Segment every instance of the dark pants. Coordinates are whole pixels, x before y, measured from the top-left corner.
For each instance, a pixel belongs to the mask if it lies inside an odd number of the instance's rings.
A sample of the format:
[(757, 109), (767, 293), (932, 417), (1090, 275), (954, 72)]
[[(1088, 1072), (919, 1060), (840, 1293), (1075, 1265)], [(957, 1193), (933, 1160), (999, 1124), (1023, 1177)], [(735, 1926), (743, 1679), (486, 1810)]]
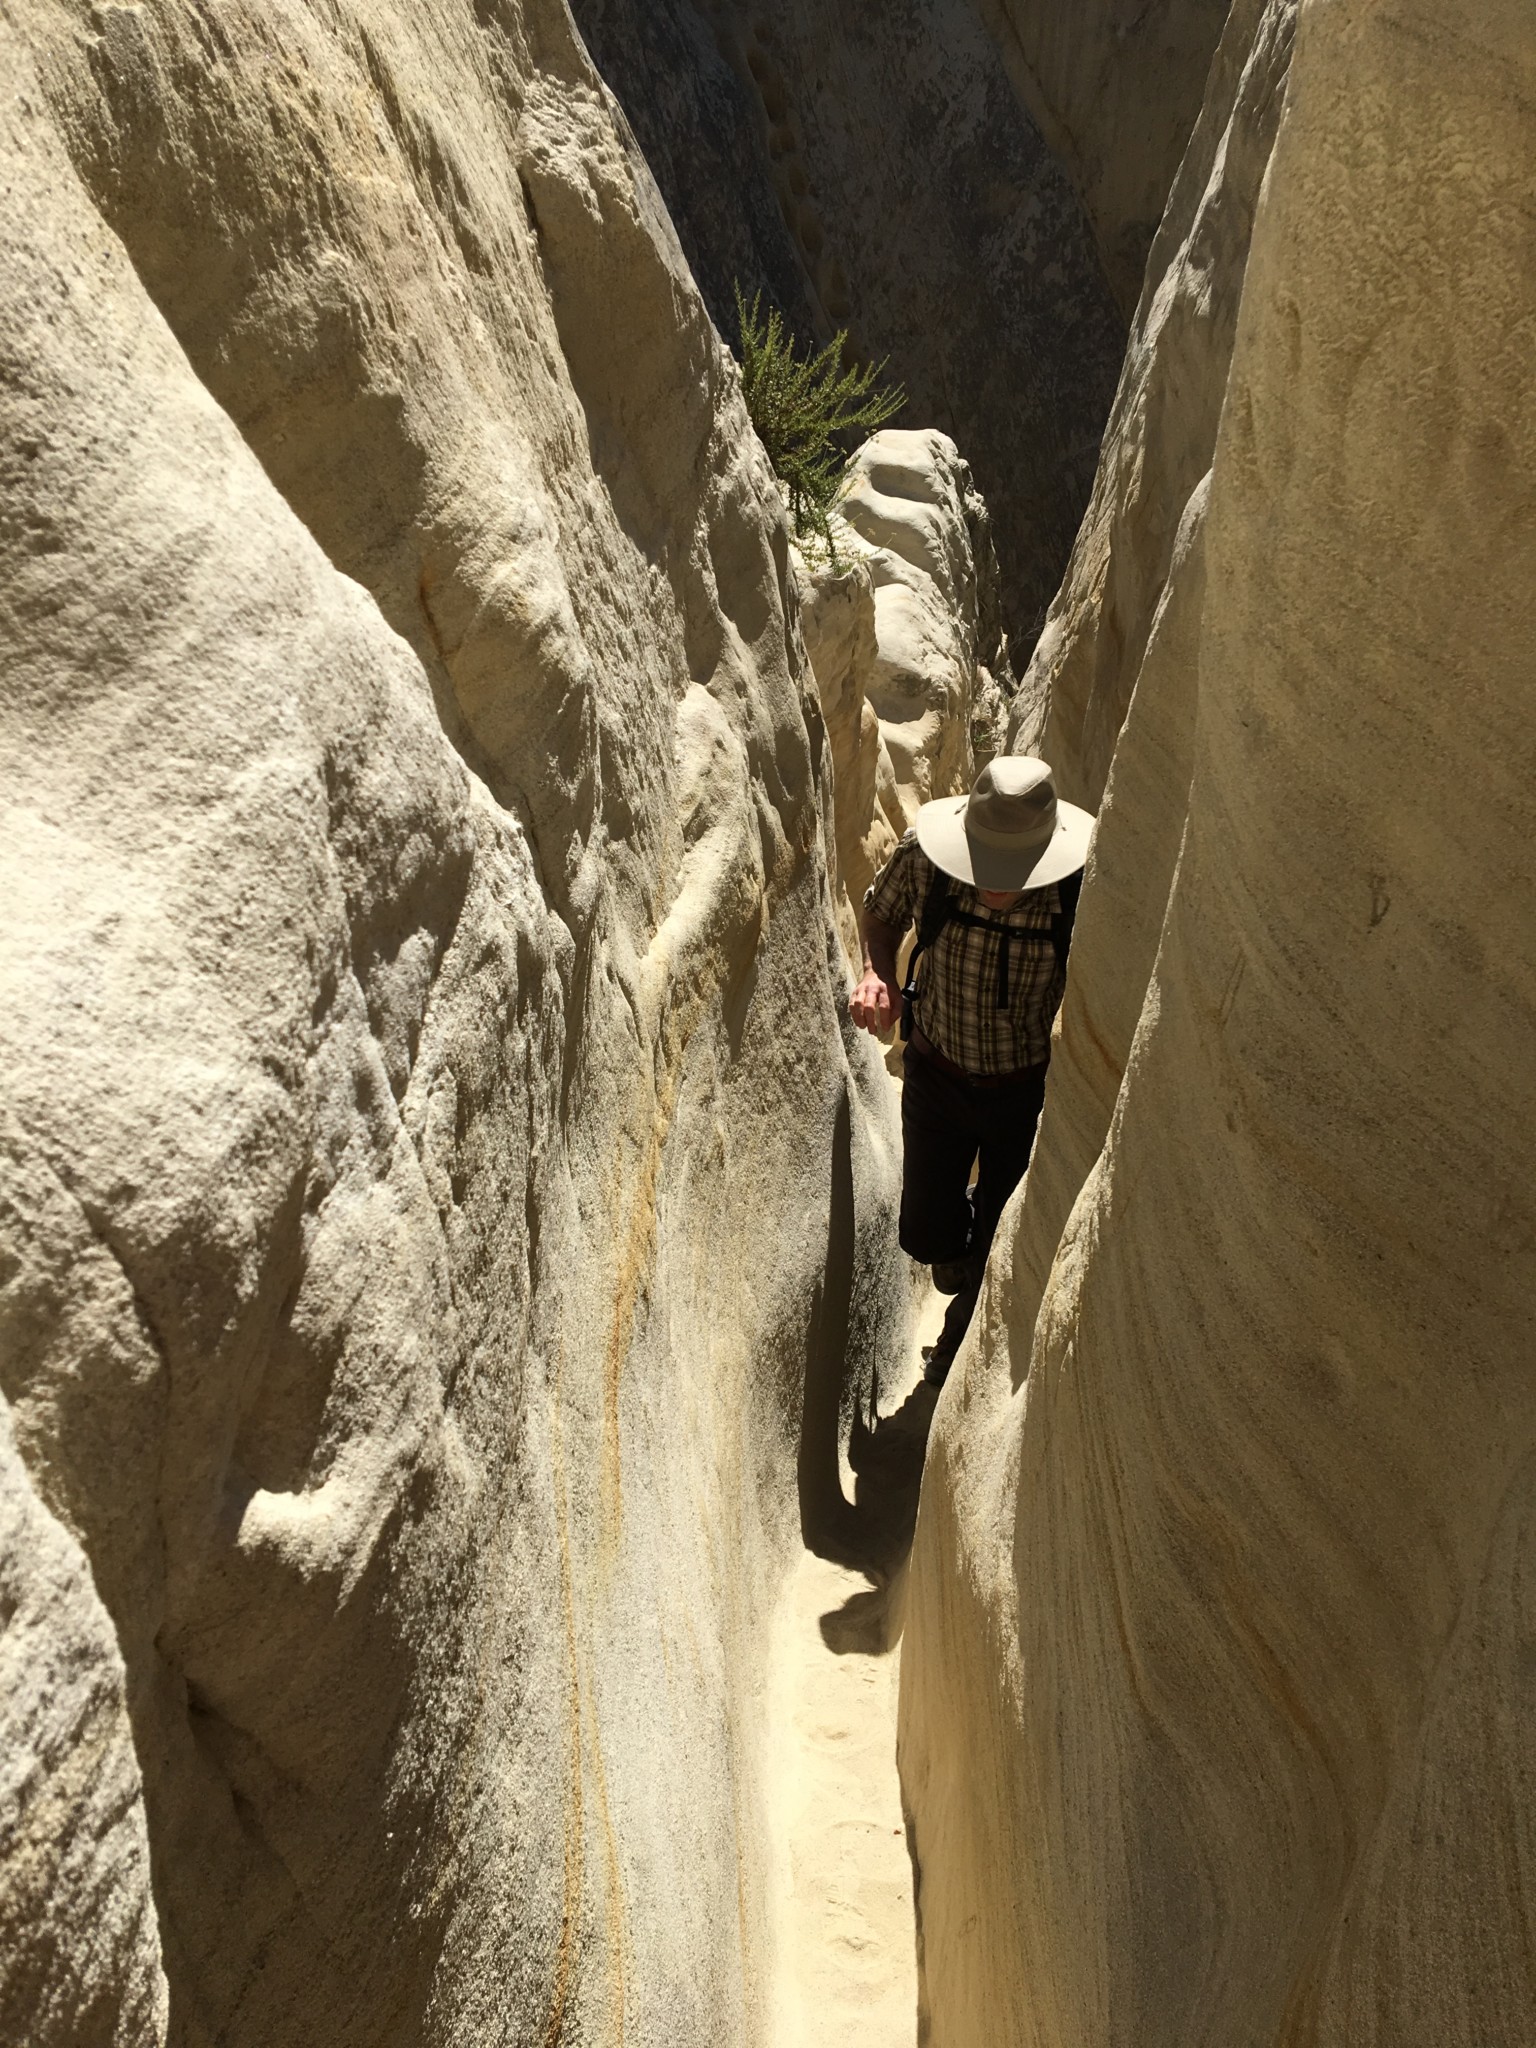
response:
[[(988, 1251), (1004, 1206), (1026, 1170), (1044, 1097), (1046, 1065), (1031, 1069), (1016, 1081), (984, 1087), (945, 1072), (910, 1044), (905, 1050), (902, 1107), (904, 1154), (899, 1236), (904, 1251), (923, 1264), (967, 1258), (973, 1275), (964, 1290), (952, 1298), (934, 1352), (934, 1363), (947, 1364), (956, 1353), (973, 1314)], [(979, 1161), (974, 1207), (967, 1191), (971, 1168)]]

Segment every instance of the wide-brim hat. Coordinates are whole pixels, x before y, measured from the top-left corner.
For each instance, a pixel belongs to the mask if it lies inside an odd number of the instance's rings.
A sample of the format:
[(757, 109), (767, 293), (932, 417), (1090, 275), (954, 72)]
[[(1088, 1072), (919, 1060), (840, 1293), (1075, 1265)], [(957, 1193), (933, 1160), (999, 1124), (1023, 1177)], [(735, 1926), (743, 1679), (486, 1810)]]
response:
[(999, 756), (977, 777), (969, 796), (933, 800), (920, 808), (914, 825), (920, 848), (941, 870), (980, 889), (999, 892), (1039, 888), (1061, 880), (1084, 866), (1094, 822), (1092, 814), (1057, 797), (1049, 765), (1029, 756)]

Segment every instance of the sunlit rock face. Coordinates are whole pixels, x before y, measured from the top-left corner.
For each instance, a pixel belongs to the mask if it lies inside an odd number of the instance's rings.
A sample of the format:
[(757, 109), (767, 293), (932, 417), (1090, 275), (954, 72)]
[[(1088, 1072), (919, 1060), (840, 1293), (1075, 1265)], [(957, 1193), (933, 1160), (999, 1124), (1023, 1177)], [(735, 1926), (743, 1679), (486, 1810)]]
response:
[[(1530, 1355), (1536, 1236), (1528, 1169), (1536, 1107), (1530, 655), (1536, 632), (1528, 334), (1536, 309), (1528, 169), (1536, 148), (1536, 50), (1521, 8), (1455, 17), (1423, 0), (1358, 9), (1308, 0), (1252, 231), (1207, 483), (1163, 507), (1170, 568), (1152, 608), (1089, 875), (1036, 1161), (999, 1234), (977, 1322), (939, 1408), (924, 1484), (903, 1656), (902, 1770), (918, 1859), (925, 2005), (933, 2044), (1304, 2044), (1316, 2048), (1473, 2048), (1532, 2036), (1536, 1714), (1529, 1646), (1536, 1621), (1536, 1390)], [(1275, 6), (1252, 14), (1249, 62), (1286, 24)]]
[[(12, 1438), (9, 1409), (0, 1412), (0, 1809), (5, 1831), (0, 1857), (0, 2021), (7, 2041), (39, 2048), (115, 2048), (164, 2039), (167, 1998), (151, 1889), (145, 1816), (118, 1645), (79, 1546), (41, 1502)], [(19, 1165), (7, 1134), (7, 1180)]]
[(1064, 793), (1100, 814), (1067, 1009), (1051, 1073), (1051, 1143), (1039, 1148), (1011, 1269), (1023, 1316), (1036, 1314), (1072, 1206), (1105, 1142), (1145, 1001), (1184, 831), (1192, 758), (1211, 464), (1227, 386), (1256, 207), (1284, 101), (1296, 21), (1296, 0), (1244, 0), (1232, 13), (1211, 77), (1211, 89), (1173, 188), (1133, 333), (1093, 496), (1064, 582), (1011, 711), (1010, 745), (1049, 758)]
[(5, 1391), (0, 2031), (27, 2044), (701, 2043), (759, 2038), (765, 1966), (757, 1739), (764, 1609), (791, 1546), (834, 1523), (845, 1358), (868, 1375), (906, 1345), (891, 1213), (894, 1142), (885, 1076), (847, 1029), (828, 874), (831, 759), (794, 617), (784, 519), (723, 354), (663, 214), (560, 5), (91, 7), (27, 2), (5, 10), (0, 94), (0, 665), (4, 671), (0, 1381)]
[(942, 433), (886, 429), (869, 438), (854, 455), (833, 521), (836, 553), (821, 545), (800, 558), (803, 631), (827, 724), (834, 764), (836, 884), (839, 923), (852, 960), (859, 959), (858, 919), (863, 893), (925, 801), (965, 791), (1001, 740), (1013, 683), (1007, 639), (1001, 628), (998, 572), (988, 511), (952, 441)]
[(1143, 284), (1090, 505), (1014, 706), (1011, 740), (1019, 750), (1041, 750), (1057, 769), (1064, 795), (1097, 810), (1158, 609), (1171, 580), (1179, 525), (1212, 459), (1236, 330), (1254, 214), (1280, 114), (1294, 33), (1296, 1), (1237, 0), (1212, 67), (1207, 97), (1171, 191)]
[[(879, 6), (829, 7), (816, 0), (574, 0), (577, 21), (650, 160), (716, 324), (734, 340), (733, 280), (766, 293), (805, 341), (846, 328), (857, 353), (888, 364), (910, 396), (900, 423), (941, 429), (955, 440), (993, 514), (1009, 635), (1026, 655), (1060, 578), (1086, 499), (1124, 345), (1125, 322), (1081, 197), (1021, 95), (1009, 52), (973, 0), (883, 0)], [(1084, 29), (1103, 66), (1112, 68), (1114, 46), (1096, 16)], [(1078, 7), (1052, 9), (1075, 26)], [(1199, 105), (1197, 77), (1186, 119)]]

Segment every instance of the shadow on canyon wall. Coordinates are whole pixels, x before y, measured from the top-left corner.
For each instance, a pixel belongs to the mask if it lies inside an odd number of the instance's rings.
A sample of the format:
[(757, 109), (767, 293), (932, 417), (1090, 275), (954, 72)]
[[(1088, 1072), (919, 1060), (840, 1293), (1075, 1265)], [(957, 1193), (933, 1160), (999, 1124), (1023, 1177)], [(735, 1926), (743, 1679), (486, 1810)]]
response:
[(903, 422), (943, 428), (961, 447), (995, 516), (1008, 630), (1018, 656), (1027, 656), (1063, 570), (1086, 502), (1123, 352), (1125, 325), (1080, 197), (1019, 98), (1001, 50), (967, 0), (889, 0), (879, 10), (779, 0), (748, 10), (727, 0), (573, 0), (590, 51), (633, 126), (716, 326), (735, 340), (733, 281), (767, 294), (806, 341), (847, 328), (856, 355), (888, 362), (909, 395)]

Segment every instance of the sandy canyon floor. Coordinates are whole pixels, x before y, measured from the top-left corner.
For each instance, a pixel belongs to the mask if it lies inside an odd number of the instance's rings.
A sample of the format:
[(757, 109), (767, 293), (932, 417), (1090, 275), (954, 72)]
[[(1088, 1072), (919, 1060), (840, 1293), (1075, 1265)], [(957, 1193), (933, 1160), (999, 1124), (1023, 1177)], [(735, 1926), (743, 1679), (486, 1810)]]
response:
[(772, 2038), (778, 2048), (906, 2048), (918, 2038), (913, 1883), (896, 1768), (896, 1725), (906, 1547), (935, 1396), (921, 1381), (920, 1346), (936, 1337), (945, 1302), (930, 1291), (919, 1311), (915, 1346), (904, 1383), (883, 1395), (885, 1412), (844, 1461), (844, 1490), (875, 1524), (878, 1555), (861, 1571), (805, 1553), (786, 1585), (774, 1626), (769, 1705), (769, 1781), (777, 1926)]

